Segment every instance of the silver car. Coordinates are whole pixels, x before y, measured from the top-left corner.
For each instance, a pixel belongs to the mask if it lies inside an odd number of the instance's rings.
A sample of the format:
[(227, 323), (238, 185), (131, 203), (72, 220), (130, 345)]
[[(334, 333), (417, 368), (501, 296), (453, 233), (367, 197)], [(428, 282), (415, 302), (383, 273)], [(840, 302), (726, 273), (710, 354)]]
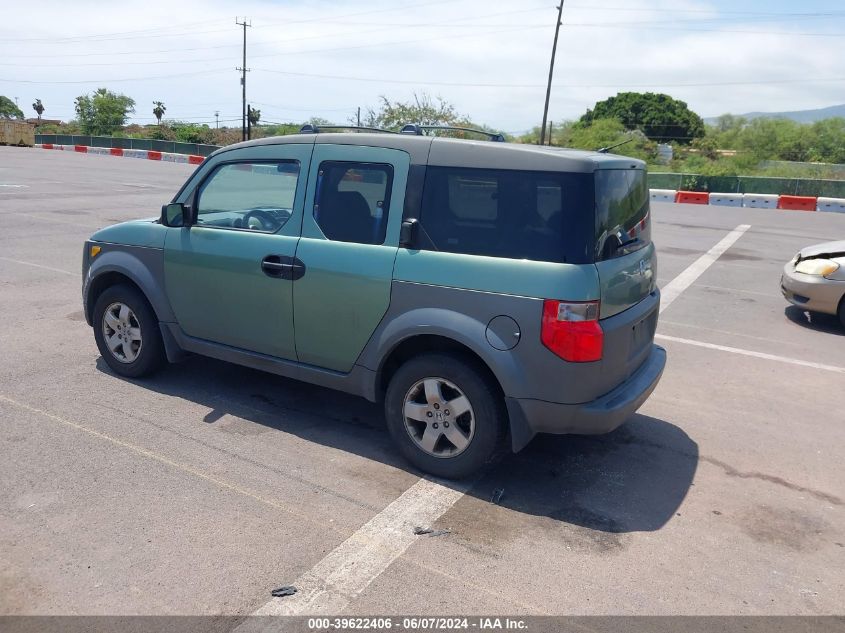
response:
[(803, 249), (789, 262), (785, 265), (781, 280), (781, 287), (784, 297), (791, 303), (809, 311), (837, 315), (845, 328), (845, 240), (811, 246)]

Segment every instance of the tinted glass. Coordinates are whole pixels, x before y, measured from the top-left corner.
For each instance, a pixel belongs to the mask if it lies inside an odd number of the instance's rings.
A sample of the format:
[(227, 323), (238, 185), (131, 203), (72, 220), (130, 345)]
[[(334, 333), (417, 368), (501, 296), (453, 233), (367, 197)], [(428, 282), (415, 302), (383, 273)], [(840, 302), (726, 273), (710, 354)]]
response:
[(595, 253), (597, 260), (603, 260), (623, 255), (643, 247), (650, 243), (649, 193), (645, 171), (629, 169), (627, 170), (599, 170), (595, 172), (596, 226), (596, 236)]
[(320, 228), (329, 240), (381, 245), (385, 239), (393, 172), (391, 165), (348, 162), (323, 162), (320, 167), (314, 216)]
[(442, 251), (486, 256), (543, 261), (585, 263), (591, 256), (593, 231), (592, 190), (592, 174), (577, 174), (435, 167), (428, 167), (420, 221), (431, 248)]
[(197, 196), (197, 224), (201, 226), (235, 229), (245, 229), (266, 232), (277, 232), (291, 216), (299, 174), (299, 163), (295, 161), (286, 162), (234, 163), (221, 165), (200, 186)]

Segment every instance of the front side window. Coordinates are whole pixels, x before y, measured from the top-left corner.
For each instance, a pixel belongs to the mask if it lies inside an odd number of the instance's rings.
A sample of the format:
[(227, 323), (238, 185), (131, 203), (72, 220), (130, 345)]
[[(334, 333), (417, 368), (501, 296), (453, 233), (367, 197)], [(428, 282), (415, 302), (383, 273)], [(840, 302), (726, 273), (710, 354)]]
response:
[(314, 210), (314, 217), (322, 232), (329, 240), (367, 244), (382, 244), (385, 239), (393, 174), (392, 166), (387, 164), (329, 161), (321, 164), (318, 174), (317, 192)]
[(299, 177), (299, 161), (277, 161), (273, 162), (240, 162), (221, 165), (203, 182), (197, 193), (197, 225), (207, 227), (248, 230), (272, 233), (281, 229), (291, 216)]
[(587, 258), (583, 226), (588, 221), (587, 235), (592, 238), (591, 179), (589, 174), (580, 174), (443, 167), (428, 167), (420, 221), (435, 250), (457, 253), (539, 261), (582, 263)]

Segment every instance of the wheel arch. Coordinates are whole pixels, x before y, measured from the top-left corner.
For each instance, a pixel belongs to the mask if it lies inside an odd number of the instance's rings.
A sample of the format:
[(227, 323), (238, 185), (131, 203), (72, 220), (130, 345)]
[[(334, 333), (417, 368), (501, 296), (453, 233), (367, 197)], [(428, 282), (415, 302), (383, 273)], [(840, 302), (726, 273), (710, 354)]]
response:
[(98, 298), (106, 288), (122, 283), (136, 288), (148, 302), (159, 322), (174, 322), (175, 318), (164, 290), (163, 259), (162, 251), (155, 249), (132, 247), (116, 247), (111, 246), (108, 251), (100, 254), (92, 263), (86, 277), (84, 296), (84, 309), (86, 320), (90, 326), (93, 321), (93, 308)]
[(383, 359), (376, 376), (376, 384), (378, 396), (383, 397), (391, 378), (402, 365), (412, 358), (430, 352), (442, 352), (455, 354), (462, 357), (484, 374), (494, 387), (504, 403), (504, 393), (501, 383), (487, 361), (468, 345), (448, 336), (441, 334), (415, 334), (407, 337), (398, 342)]

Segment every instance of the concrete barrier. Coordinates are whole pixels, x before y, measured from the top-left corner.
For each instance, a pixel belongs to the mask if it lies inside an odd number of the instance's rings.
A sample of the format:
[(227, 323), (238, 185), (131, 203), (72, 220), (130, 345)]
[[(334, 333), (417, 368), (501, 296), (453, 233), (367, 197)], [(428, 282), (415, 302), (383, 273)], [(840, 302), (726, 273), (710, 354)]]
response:
[(34, 144), (35, 148), (101, 155), (105, 155), (163, 161), (175, 163), (198, 165), (204, 162), (205, 157), (198, 155), (190, 155), (149, 150), (97, 147), (78, 145), (58, 145), (50, 143)]
[(749, 208), (769, 208), (773, 209), (777, 208), (779, 196), (775, 194), (743, 194), (743, 206)]
[(677, 191), (675, 199), (675, 203), (698, 204), (707, 205), (709, 202), (709, 193), (705, 192)]
[(845, 199), (839, 198), (819, 197), (817, 200), (817, 211), (824, 212), (834, 212), (845, 213)]
[(816, 211), (817, 203), (817, 197), (785, 195), (780, 195), (778, 201), (778, 209), (787, 210), (812, 211)]
[(743, 207), (743, 194), (735, 193), (719, 193), (711, 192), (709, 196), (709, 204), (713, 205), (735, 207)]
[(164, 162), (183, 163), (188, 163), (189, 155), (184, 155), (168, 153), (162, 153), (160, 160)]
[(650, 198), (652, 202), (658, 201), (659, 202), (674, 202), (676, 194), (676, 190), (662, 189), (650, 189)]

